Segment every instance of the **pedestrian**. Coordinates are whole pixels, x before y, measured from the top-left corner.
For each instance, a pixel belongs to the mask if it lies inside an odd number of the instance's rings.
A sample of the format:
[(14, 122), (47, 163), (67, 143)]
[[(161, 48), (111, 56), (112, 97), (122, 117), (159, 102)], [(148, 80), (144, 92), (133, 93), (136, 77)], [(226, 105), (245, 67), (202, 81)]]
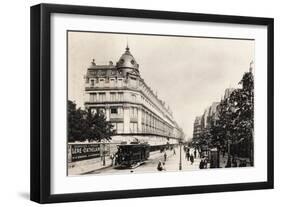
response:
[(232, 156), (228, 155), (227, 163), (225, 167), (226, 168), (230, 168), (231, 166), (231, 157)]
[(165, 164), (165, 162), (163, 162), (162, 165), (162, 170), (165, 171), (166, 171)]
[(202, 158), (202, 153), (201, 149), (198, 148), (198, 154), (199, 158)]
[(194, 155), (192, 154), (190, 155), (190, 159), (191, 165), (192, 165), (194, 161)]
[(188, 150), (186, 153), (186, 158), (188, 162), (190, 158), (190, 154)]
[(111, 154), (110, 156), (111, 162), (111, 166), (114, 166), (114, 154)]
[(161, 160), (159, 160), (157, 167), (158, 172), (159, 171), (162, 171), (163, 170), (163, 166)]
[(232, 162), (232, 167), (237, 167), (238, 166), (237, 161), (235, 158)]
[(198, 157), (197, 156), (197, 152), (195, 147), (194, 154), (194, 158)]
[(204, 169), (205, 165), (204, 159), (201, 159), (199, 166), (199, 169)]
[(204, 157), (204, 168), (207, 169), (208, 163), (208, 159)]
[(115, 161), (114, 159), (115, 163), (114, 164), (115, 166), (118, 165), (119, 158), (118, 153), (119, 152), (115, 153)]
[(174, 148), (173, 151), (173, 155), (176, 155), (176, 152)]
[(164, 160), (166, 163), (167, 157), (166, 151), (165, 150), (164, 155)]

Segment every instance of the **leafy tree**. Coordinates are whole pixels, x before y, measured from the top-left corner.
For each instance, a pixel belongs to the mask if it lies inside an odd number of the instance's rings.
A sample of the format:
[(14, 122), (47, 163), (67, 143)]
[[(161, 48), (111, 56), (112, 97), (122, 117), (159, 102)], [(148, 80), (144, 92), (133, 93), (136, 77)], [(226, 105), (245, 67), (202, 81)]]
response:
[(233, 129), (233, 116), (230, 104), (229, 102), (229, 98), (225, 98), (227, 99), (222, 100), (218, 106), (217, 109), (218, 116), (217, 120), (212, 120), (211, 123), (210, 131), (211, 137), (211, 145), (219, 148), (224, 147), (222, 148), (227, 148), (228, 140), (230, 139)]
[(68, 140), (69, 142), (80, 141), (84, 141), (88, 140), (91, 141), (95, 141), (110, 140), (112, 135), (114, 134), (113, 131), (113, 126), (110, 122), (106, 121), (106, 117), (105, 117), (104, 113), (103, 113), (99, 111), (93, 115), (93, 114), (90, 109), (84, 110), (80, 108), (77, 109), (75, 103), (71, 101), (68, 101), (68, 109), (67, 107), (68, 115), (68, 127), (67, 125), (68, 131)]
[(210, 148), (211, 140), (210, 128), (203, 128), (201, 132), (198, 139), (196, 140), (195, 140), (197, 147), (200, 146), (209, 146)]
[(213, 147), (217, 147), (219, 150), (222, 146), (223, 147), (226, 145), (225, 138), (227, 135), (225, 132), (225, 130), (222, 130), (221, 126), (216, 123), (213, 121), (212, 121), (210, 129), (210, 145)]
[(76, 109), (76, 105), (74, 102), (70, 101), (68, 101), (67, 113), (68, 113), (67, 119), (68, 121), (67, 125), (68, 135), (68, 140), (69, 142), (80, 141), (85, 141), (84, 136), (83, 138), (84, 128), (84, 116), (85, 112), (79, 108), (80, 109)]
[(248, 156), (253, 160), (253, 139), (254, 117), (254, 80), (251, 71), (244, 74), (242, 79), (239, 84), (242, 84), (242, 89), (237, 89), (232, 92), (229, 97), (221, 101), (218, 107), (218, 111), (219, 115), (216, 124), (211, 124), (210, 132), (211, 136), (211, 141), (212, 145), (217, 146), (223, 146), (226, 148), (229, 142), (235, 144), (240, 144), (241, 149), (238, 151), (247, 151)]
[(251, 164), (252, 165), (253, 165), (254, 159), (253, 153), (254, 151), (253, 144), (254, 118), (254, 78), (252, 73), (251, 71), (246, 73), (245, 73), (241, 81), (240, 80), (240, 84), (242, 84), (241, 96), (241, 100), (244, 100), (239, 103), (239, 112), (238, 120), (239, 120), (237, 125), (238, 129), (241, 133), (240, 136), (240, 140), (244, 143), (241, 147), (245, 150), (250, 158)]
[(85, 138), (86, 136), (88, 140), (93, 141), (99, 141), (99, 142), (103, 140), (111, 140), (111, 136), (114, 134), (113, 131), (113, 126), (110, 122), (106, 121), (106, 118), (103, 112), (99, 111), (99, 110), (93, 115), (91, 111), (89, 109), (86, 113), (85, 121), (86, 125)]

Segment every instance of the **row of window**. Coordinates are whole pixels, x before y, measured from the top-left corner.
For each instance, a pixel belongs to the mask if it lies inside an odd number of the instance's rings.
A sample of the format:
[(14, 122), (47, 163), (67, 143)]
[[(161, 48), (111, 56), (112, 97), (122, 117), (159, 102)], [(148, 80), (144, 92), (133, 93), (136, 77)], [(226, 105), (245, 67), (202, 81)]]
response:
[[(105, 92), (102, 92), (98, 93), (90, 93), (90, 102), (101, 102), (108, 101), (106, 98), (106, 94)], [(110, 92), (109, 101), (113, 101), (111, 102), (120, 101), (124, 101), (124, 93), (122, 92)], [(131, 93), (130, 97), (130, 101), (135, 102), (137, 102), (137, 94), (133, 93)], [(157, 108), (146, 99), (141, 96), (142, 100), (144, 101), (152, 107), (156, 109)]]
[(121, 123), (116, 123), (112, 122), (111, 124), (113, 125), (113, 129), (118, 133), (123, 133), (124, 131), (124, 125), (121, 121)]
[(102, 102), (106, 101), (106, 95), (103, 91), (103, 93), (90, 93), (90, 102)]
[[(117, 117), (118, 114), (118, 118), (119, 117), (123, 116), (123, 107), (111, 107), (110, 112), (110, 117), (115, 117), (113, 116)], [(132, 107), (129, 109), (130, 117), (130, 118), (134, 118), (137, 119), (138, 117), (138, 109), (136, 107)]]
[(150, 101), (146, 98), (142, 96), (141, 97), (142, 103), (145, 103), (143, 104), (148, 105), (155, 110), (163, 114), (163, 113), (156, 105), (151, 103), (151, 101)]
[[(94, 78), (89, 80), (85, 82), (90, 84), (90, 86), (95, 87), (95, 86), (100, 87), (110, 86), (113, 87), (120, 87), (124, 86), (125, 82), (123, 81), (126, 79), (122, 78)], [(137, 79), (135, 78), (130, 78), (128, 82), (127, 82), (130, 87), (137, 87)]]
[[(151, 114), (148, 113), (143, 110), (142, 113), (142, 132), (151, 132), (161, 134), (167, 134), (165, 135), (171, 134), (173, 129), (162, 121)], [(123, 107), (111, 107), (110, 109), (109, 118), (123, 118), (123, 114), (124, 112)], [(131, 120), (133, 119), (137, 121), (138, 119), (138, 108), (136, 107), (130, 107), (129, 112), (129, 113)], [(130, 123), (130, 132), (134, 133), (138, 133), (137, 126), (137, 122), (133, 123)], [(105, 109), (101, 108), (97, 109), (93, 108), (91, 112), (96, 113), (97, 111), (98, 110), (104, 113), (105, 113)]]
[(123, 92), (117, 92), (119, 93), (114, 92), (110, 92), (110, 101), (123, 101), (124, 100), (124, 96)]
[[(120, 101), (124, 101), (124, 93), (122, 92), (110, 92), (109, 95), (109, 100), (107, 100), (105, 92), (100, 92), (98, 93), (90, 93), (90, 102), (100, 102), (109, 101), (113, 102)], [(131, 93), (130, 100), (130, 101), (135, 102), (137, 101), (137, 95), (135, 93)]]
[[(118, 71), (119, 74), (122, 74), (122, 71), (112, 70), (110, 71), (102, 69), (100, 70), (95, 70), (92, 72), (91, 73), (92, 75), (97, 76), (104, 76), (108, 74), (110, 74), (107, 72), (110, 72), (111, 75), (116, 75)], [(110, 63), (108, 64), (113, 65), (113, 62), (111, 61), (108, 62)]]
[(173, 129), (169, 126), (163, 122), (162, 121), (151, 114), (144, 111), (143, 110), (142, 119), (142, 123), (146, 123), (147, 124), (153, 128), (162, 132), (166, 132)]
[[(113, 125), (113, 129), (118, 133), (124, 133), (124, 125), (121, 121), (120, 124), (118, 121), (117, 123), (113, 122), (111, 124)], [(130, 133), (138, 133), (138, 128), (137, 123), (133, 123), (131, 122), (129, 127)]]
[[(148, 98), (148, 99), (143, 96), (141, 96), (142, 102), (143, 103), (145, 103), (150, 106), (150, 107), (163, 114), (165, 113), (169, 113), (171, 116), (171, 114), (165, 107), (161, 106), (160, 105), (160, 108), (158, 104), (152, 104), (155, 103), (159, 103), (159, 99), (157, 98), (155, 98), (155, 96), (151, 94), (151, 92), (145, 87), (147, 86), (142, 85), (141, 89), (143, 92)], [(162, 105), (165, 104), (161, 101), (160, 101)], [(148, 100), (153, 100), (152, 102)], [(164, 111), (166, 112), (163, 112)]]
[(125, 79), (121, 78), (117, 78), (119, 79), (113, 78), (108, 79), (106, 78), (101, 78), (97, 79), (91, 79), (89, 80), (90, 86), (94, 87), (95, 86), (103, 87), (107, 85), (105, 84), (110, 84), (110, 86), (119, 86), (119, 87), (123, 86), (123, 80)]
[(172, 133), (172, 131), (171, 130), (165, 131), (158, 128), (153, 127), (148, 125), (142, 124), (142, 132), (145, 133), (153, 133), (167, 135), (171, 135)]
[[(130, 122), (129, 131), (131, 133), (154, 133), (167, 135), (171, 135), (171, 131), (164, 133), (160, 130), (144, 125), (142, 125), (142, 131), (140, 131), (139, 132), (137, 123)], [(113, 128), (117, 133), (124, 133), (124, 123), (122, 122), (118, 123), (120, 122), (114, 123), (116, 122), (112, 122)]]

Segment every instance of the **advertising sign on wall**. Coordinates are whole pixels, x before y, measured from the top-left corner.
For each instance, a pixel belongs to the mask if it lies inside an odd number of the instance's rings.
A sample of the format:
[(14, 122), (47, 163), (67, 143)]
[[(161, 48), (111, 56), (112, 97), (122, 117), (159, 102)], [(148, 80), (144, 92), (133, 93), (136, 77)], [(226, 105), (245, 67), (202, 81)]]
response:
[(78, 161), (95, 158), (100, 157), (100, 144), (71, 144), (70, 151), (71, 149), (71, 158), (72, 162)]

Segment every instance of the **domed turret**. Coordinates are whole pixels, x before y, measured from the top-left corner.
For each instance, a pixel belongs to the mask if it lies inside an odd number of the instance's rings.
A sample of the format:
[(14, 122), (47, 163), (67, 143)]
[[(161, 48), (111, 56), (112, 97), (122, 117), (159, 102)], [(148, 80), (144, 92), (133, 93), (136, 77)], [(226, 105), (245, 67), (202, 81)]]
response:
[(139, 72), (138, 70), (139, 66), (136, 61), (135, 59), (130, 52), (130, 50), (128, 46), (127, 45), (126, 50), (122, 55), (116, 65), (117, 68), (120, 69), (124, 69), (128, 72), (132, 72), (134, 71)]

